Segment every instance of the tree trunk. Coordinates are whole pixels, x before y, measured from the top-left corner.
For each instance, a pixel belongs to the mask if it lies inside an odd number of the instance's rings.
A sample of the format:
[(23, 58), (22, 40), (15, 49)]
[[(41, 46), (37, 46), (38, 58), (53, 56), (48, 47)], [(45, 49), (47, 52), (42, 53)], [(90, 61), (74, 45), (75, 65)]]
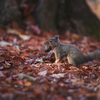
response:
[(40, 23), (38, 23), (43, 30), (50, 30), (48, 29), (56, 30), (57, 29), (56, 22), (56, 15), (58, 4), (57, 6), (58, 0), (37, 0), (40, 2), (42, 1), (41, 6), (41, 8), (37, 7), (38, 11), (37, 9), (38, 15), (38, 22)]
[(55, 31), (60, 30), (58, 31), (65, 30), (70, 30), (72, 32), (79, 33), (77, 34), (82, 34), (87, 35), (85, 34), (91, 35), (95, 34), (98, 37), (100, 37), (100, 33), (99, 35), (100, 29), (100, 22), (98, 18), (92, 13), (85, 0), (43, 0), (41, 8), (39, 15), (38, 13), (39, 24), (42, 29), (47, 30), (51, 29)]
[(13, 22), (13, 20), (17, 22), (21, 23), (21, 14), (17, 6), (16, 1), (17, 0), (0, 0), (0, 27), (3, 27), (9, 23), (11, 23), (12, 20)]

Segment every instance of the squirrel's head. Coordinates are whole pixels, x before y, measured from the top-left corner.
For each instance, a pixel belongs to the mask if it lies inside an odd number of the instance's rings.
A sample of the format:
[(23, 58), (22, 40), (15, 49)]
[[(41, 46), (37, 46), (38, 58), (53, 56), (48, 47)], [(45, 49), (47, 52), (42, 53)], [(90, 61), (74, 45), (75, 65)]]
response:
[(54, 37), (49, 39), (43, 44), (47, 45), (45, 47), (45, 51), (48, 52), (53, 48), (57, 46), (59, 37), (59, 35), (55, 35)]

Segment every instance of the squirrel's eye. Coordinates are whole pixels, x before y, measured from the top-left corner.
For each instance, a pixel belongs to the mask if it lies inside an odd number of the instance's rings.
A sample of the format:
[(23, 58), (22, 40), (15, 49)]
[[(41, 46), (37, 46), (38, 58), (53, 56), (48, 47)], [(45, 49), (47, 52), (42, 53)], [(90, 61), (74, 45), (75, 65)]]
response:
[(51, 40), (50, 43), (52, 42)]

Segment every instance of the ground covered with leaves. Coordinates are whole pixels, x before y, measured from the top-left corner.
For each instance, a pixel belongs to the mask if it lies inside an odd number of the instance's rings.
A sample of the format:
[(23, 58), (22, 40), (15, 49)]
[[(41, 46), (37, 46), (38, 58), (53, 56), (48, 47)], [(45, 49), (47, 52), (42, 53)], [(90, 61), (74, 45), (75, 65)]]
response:
[[(55, 61), (54, 52), (52, 51), (48, 53), (45, 52), (44, 47), (44, 42), (48, 39), (54, 36), (50, 34), (52, 33), (44, 32), (39, 35), (35, 35), (31, 34), (26, 35), (24, 34), (25, 32), (21, 30), (10, 29), (6, 31), (0, 29), (0, 100), (100, 100), (100, 61), (99, 59), (91, 62), (86, 63), (77, 68), (78, 67), (71, 66), (67, 63), (67, 59), (65, 57), (62, 62), (62, 63), (55, 64), (54, 61)], [(100, 48), (100, 43), (96, 39), (83, 36), (79, 36), (74, 34), (67, 34), (64, 36), (60, 36), (60, 39), (62, 43), (67, 43), (72, 44), (80, 48), (85, 55), (91, 52), (96, 49)], [(10, 34), (7, 33), (12, 33)], [(22, 34), (19, 33), (24, 33)]]

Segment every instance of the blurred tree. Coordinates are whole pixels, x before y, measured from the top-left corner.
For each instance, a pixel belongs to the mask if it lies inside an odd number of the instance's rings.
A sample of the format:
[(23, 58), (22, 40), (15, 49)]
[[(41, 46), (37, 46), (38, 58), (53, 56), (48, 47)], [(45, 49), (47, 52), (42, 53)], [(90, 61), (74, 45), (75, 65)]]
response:
[[(98, 18), (92, 13), (85, 0), (0, 0), (0, 27), (2, 27), (13, 21), (13, 20), (17, 22), (22, 23), (23, 19), (24, 20), (26, 19), (23, 17), (27, 17), (29, 13), (28, 13), (28, 9), (31, 15), (33, 14), (34, 18), (37, 20), (37, 24), (39, 25), (41, 29), (46, 30), (52, 29), (54, 31), (58, 31), (62, 33), (64, 33), (61, 31), (65, 31), (68, 30), (75, 33), (82, 34), (87, 35), (85, 34), (91, 35), (95, 34), (98, 37), (100, 37), (100, 33), (99, 35), (100, 29), (100, 22)], [(30, 7), (30, 11), (29, 8), (24, 8), (27, 10), (18, 9), (20, 8), (19, 6), (22, 1), (26, 3), (24, 4), (28, 7)], [(27, 14), (25, 15), (23, 15), (23, 13)], [(36, 6), (35, 3), (35, 2), (37, 2)], [(27, 11), (27, 13), (25, 13), (25, 11)], [(34, 4), (34, 8), (33, 6)], [(21, 26), (23, 26), (22, 24)]]
[(41, 8), (39, 8), (38, 18), (39, 24), (42, 29), (47, 30), (51, 29), (55, 31), (60, 30), (58, 31), (65, 30), (70, 30), (72, 32), (79, 33), (77, 34), (82, 34), (87, 35), (85, 34), (91, 35), (95, 34), (98, 38), (98, 35), (100, 38), (100, 22), (98, 18), (92, 13), (85, 0), (40, 0), (38, 1), (42, 1)]
[(6, 25), (10, 22), (13, 21), (13, 20), (18, 22), (21, 23), (21, 14), (18, 8), (18, 6), (16, 2), (16, 0), (0, 0), (0, 27), (4, 27)]

